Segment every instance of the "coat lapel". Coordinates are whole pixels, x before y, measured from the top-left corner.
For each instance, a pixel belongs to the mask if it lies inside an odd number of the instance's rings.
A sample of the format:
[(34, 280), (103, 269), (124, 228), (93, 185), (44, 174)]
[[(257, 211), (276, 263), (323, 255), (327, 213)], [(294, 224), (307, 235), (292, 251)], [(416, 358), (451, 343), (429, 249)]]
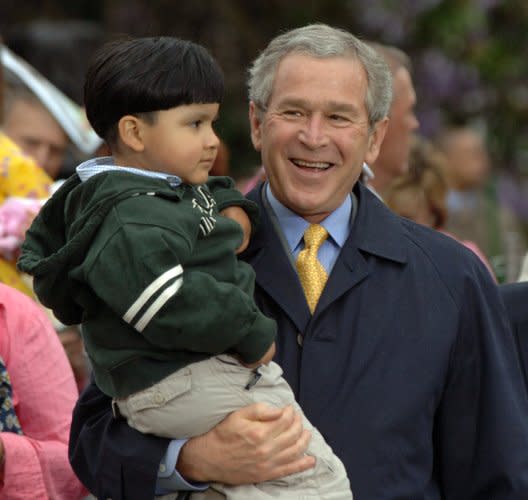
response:
[[(354, 189), (359, 207), (349, 236), (334, 266), (315, 312), (316, 316), (336, 301), (344, 294), (368, 278), (370, 271), (369, 257), (373, 256), (395, 261), (404, 264), (407, 258), (403, 238), (405, 238), (400, 220), (388, 208), (359, 182)], [(252, 265), (256, 273), (256, 282), (289, 316), (301, 332), (305, 331), (311, 317), (298, 277), (278, 236), (268, 210), (264, 207), (261, 197), (261, 185), (247, 196), (258, 204), (261, 212), (261, 222), (247, 250), (241, 257)]]
[(248, 249), (240, 256), (252, 266), (255, 271), (257, 285), (263, 289), (292, 320), (299, 331), (304, 331), (311, 317), (299, 279), (281, 240), (278, 235), (268, 210), (264, 205), (261, 198), (261, 185), (249, 194), (248, 198), (257, 203), (260, 210), (260, 223), (256, 232), (252, 237)]
[(403, 241), (404, 237), (399, 219), (376, 197), (358, 181), (354, 189), (358, 205), (357, 211), (350, 234), (338, 257), (316, 310), (317, 314), (330, 306), (343, 295), (369, 277), (371, 271), (370, 256), (375, 256), (401, 263), (406, 263), (406, 253)]

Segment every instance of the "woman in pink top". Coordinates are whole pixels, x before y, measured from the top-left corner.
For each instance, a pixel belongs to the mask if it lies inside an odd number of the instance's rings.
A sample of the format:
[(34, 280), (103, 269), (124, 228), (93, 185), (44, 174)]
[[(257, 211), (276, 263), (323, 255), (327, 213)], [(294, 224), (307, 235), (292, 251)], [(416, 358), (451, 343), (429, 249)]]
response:
[(87, 494), (73, 472), (68, 461), (68, 443), (71, 415), (77, 396), (77, 390), (70, 366), (56, 333), (42, 309), (31, 299), (16, 290), (0, 284), (0, 357), (8, 372), (12, 388), (12, 399), (22, 434), (4, 431), (0, 433), (0, 497), (12, 500), (31, 499), (76, 500)]

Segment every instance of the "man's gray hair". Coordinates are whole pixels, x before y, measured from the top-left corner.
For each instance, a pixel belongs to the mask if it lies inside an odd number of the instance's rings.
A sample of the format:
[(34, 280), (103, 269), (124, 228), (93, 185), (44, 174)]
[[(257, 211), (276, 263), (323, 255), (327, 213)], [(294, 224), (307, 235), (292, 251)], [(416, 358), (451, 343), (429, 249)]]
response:
[(249, 97), (261, 110), (265, 110), (269, 102), (278, 65), (283, 58), (292, 53), (299, 53), (318, 58), (345, 57), (351, 57), (359, 61), (365, 70), (367, 76), (368, 86), (365, 105), (367, 110), (370, 127), (388, 115), (392, 97), (392, 80), (390, 71), (385, 61), (376, 51), (347, 31), (322, 24), (313, 24), (300, 28), (291, 30), (274, 38), (255, 60), (249, 69), (249, 77), (248, 81)]

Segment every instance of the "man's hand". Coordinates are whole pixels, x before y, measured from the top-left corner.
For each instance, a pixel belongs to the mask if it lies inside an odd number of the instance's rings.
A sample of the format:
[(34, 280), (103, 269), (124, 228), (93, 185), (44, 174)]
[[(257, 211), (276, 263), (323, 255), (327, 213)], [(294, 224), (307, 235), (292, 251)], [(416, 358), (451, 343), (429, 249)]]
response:
[(270, 407), (262, 403), (257, 403), (232, 413), (208, 433), (189, 440), (182, 448), (176, 468), (186, 479), (203, 482), (216, 482), (235, 485), (257, 483), (282, 477), (311, 468), (315, 465), (315, 458), (304, 454), (311, 438), (310, 432), (303, 429), (301, 417), (291, 406), (281, 409)]
[(232, 219), (240, 225), (243, 231), (243, 240), (240, 246), (237, 248), (236, 253), (238, 254), (245, 250), (249, 244), (251, 232), (251, 224), (248, 216), (245, 211), (241, 208), (237, 206), (231, 206), (224, 209), (220, 212), (221, 215)]

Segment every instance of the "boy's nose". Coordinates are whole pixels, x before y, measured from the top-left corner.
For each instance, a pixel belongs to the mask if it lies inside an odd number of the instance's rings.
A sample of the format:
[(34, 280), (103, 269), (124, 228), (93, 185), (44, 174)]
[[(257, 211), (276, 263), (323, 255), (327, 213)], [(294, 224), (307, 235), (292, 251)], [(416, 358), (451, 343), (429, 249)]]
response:
[(215, 131), (211, 128), (210, 134), (208, 136), (206, 144), (207, 148), (218, 148), (220, 143), (220, 140), (218, 136)]

